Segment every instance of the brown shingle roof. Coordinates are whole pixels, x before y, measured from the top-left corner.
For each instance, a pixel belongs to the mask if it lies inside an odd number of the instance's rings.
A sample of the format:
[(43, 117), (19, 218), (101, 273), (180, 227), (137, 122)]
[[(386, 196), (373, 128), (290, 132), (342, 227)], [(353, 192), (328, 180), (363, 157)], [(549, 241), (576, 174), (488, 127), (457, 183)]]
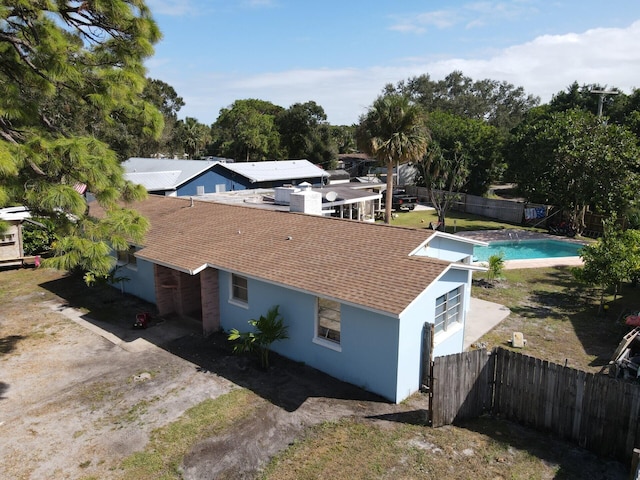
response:
[(185, 271), (197, 272), (206, 265), (256, 278), (375, 310), (398, 315), (449, 266), (449, 262), (421, 257), (408, 257), (409, 253), (427, 239), (431, 232), (333, 218), (259, 209), (179, 198), (150, 195), (145, 201), (136, 203), (133, 207), (149, 219), (151, 226), (143, 249), (136, 253), (139, 257)]

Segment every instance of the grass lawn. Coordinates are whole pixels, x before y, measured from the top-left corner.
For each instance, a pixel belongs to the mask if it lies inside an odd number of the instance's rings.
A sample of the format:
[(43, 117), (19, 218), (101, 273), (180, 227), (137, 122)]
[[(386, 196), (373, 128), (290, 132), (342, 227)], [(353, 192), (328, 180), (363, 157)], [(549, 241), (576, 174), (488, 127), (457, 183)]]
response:
[(528, 343), (522, 353), (590, 372), (598, 372), (609, 361), (622, 336), (630, 330), (620, 320), (622, 313), (640, 309), (638, 289), (626, 285), (616, 300), (609, 296), (608, 309), (604, 315), (598, 315), (599, 296), (597, 292), (576, 282), (569, 267), (552, 267), (548, 268), (510, 270), (503, 271), (503, 278), (495, 282), (493, 287), (487, 287), (486, 273), (474, 273), (472, 296), (507, 306), (512, 312), (508, 318), (479, 340), (485, 342), (488, 349), (498, 346), (510, 348), (508, 341), (514, 331), (522, 332)]
[(166, 426), (153, 431), (149, 442), (143, 450), (130, 454), (121, 464), (121, 480), (163, 479), (168, 480), (183, 478), (179, 468), (184, 458), (198, 441), (227, 432), (233, 428), (233, 424), (253, 413), (256, 407), (262, 400), (251, 392), (245, 389), (236, 389), (229, 393), (214, 399), (207, 400), (186, 411), (180, 419)]
[[(476, 215), (472, 215), (459, 212), (451, 211), (446, 215), (445, 228), (446, 233), (454, 233), (459, 231), (478, 230), (489, 230), (515, 228), (535, 231), (546, 232), (545, 228), (535, 228), (511, 224)], [(401, 226), (422, 229), (429, 228), (430, 222), (437, 222), (437, 216), (433, 210), (415, 210), (410, 212), (401, 212), (391, 221), (391, 225)]]
[(618, 463), (602, 461), (587, 452), (506, 421), (486, 417), (465, 423), (464, 428), (451, 426), (434, 429), (415, 423), (400, 421), (389, 426), (370, 420), (345, 419), (339, 422), (327, 423), (309, 430), (304, 438), (296, 442), (288, 449), (272, 460), (260, 478), (264, 480), (292, 480), (331, 479), (340, 480), (373, 479), (551, 479), (579, 480), (592, 479), (624, 480), (627, 476), (624, 467)]

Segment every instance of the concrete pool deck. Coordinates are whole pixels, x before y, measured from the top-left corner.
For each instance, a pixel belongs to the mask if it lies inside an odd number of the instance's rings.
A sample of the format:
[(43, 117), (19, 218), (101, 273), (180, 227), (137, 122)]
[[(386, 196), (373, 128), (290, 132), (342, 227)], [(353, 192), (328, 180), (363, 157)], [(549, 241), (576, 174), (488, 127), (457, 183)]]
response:
[(471, 297), (470, 302), (470, 308), (466, 318), (464, 338), (464, 350), (467, 350), (483, 336), (490, 331), (509, 315), (511, 312), (506, 306), (477, 298)]
[[(578, 239), (553, 235), (544, 233), (518, 229), (501, 229), (499, 230), (489, 230), (465, 231), (456, 233), (456, 235), (486, 242), (517, 240), (539, 240), (543, 239), (548, 240), (564, 241), (583, 245), (587, 243)], [(508, 260), (504, 262), (504, 269), (537, 268), (560, 266), (579, 266), (583, 265), (581, 257), (557, 257), (555, 258), (525, 259), (521, 260)], [(475, 262), (481, 264), (484, 262)]]

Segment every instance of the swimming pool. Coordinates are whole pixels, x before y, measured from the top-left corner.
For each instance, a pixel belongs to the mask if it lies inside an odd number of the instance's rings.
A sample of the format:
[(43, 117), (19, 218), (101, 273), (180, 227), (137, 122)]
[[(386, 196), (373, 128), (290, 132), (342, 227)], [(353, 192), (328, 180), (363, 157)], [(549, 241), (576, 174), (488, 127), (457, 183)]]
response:
[(490, 242), (489, 246), (478, 246), (474, 247), (474, 261), (487, 262), (490, 256), (503, 253), (503, 260), (513, 260), (566, 257), (574, 257), (579, 256), (579, 251), (583, 245), (577, 243), (548, 239), (536, 239), (532, 240), (515, 240)]

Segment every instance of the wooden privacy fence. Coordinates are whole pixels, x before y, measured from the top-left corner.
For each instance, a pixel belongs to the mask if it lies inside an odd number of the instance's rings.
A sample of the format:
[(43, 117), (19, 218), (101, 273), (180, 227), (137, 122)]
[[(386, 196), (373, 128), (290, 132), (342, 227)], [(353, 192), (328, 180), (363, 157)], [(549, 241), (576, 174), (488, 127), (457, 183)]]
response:
[(431, 386), (431, 426), (438, 427), (470, 418), (474, 418), (490, 410), (492, 406), (493, 367), (494, 357), (489, 355), (485, 349), (481, 349), (442, 357), (437, 357), (433, 359)]
[[(508, 200), (482, 197), (463, 193), (452, 193), (436, 190), (440, 194), (456, 196), (451, 209), (460, 212), (478, 215), (514, 224), (525, 224), (531, 226), (547, 227), (547, 219), (552, 223), (560, 221), (560, 211), (552, 206)], [(602, 235), (603, 231), (602, 223), (604, 216), (588, 211), (585, 215), (585, 229), (582, 235), (596, 238)], [(424, 187), (406, 186), (407, 192), (418, 197), (420, 201), (430, 202), (429, 189)], [(539, 218), (536, 213), (535, 219), (527, 215), (527, 210), (544, 209), (545, 217)], [(624, 219), (620, 224), (624, 228)]]
[[(493, 199), (462, 193), (450, 193), (443, 191), (436, 191), (440, 194), (449, 195), (454, 195), (455, 199), (452, 205), (452, 210), (478, 215), (503, 221), (516, 224), (522, 223), (526, 219), (525, 210), (538, 207), (544, 208), (545, 215), (549, 208), (545, 205), (526, 203), (500, 199)], [(418, 197), (422, 201), (430, 202), (429, 189), (424, 187), (406, 186), (407, 192)], [(546, 222), (545, 217), (537, 219), (531, 219), (529, 223)]]
[(489, 412), (530, 427), (551, 432), (560, 438), (571, 441), (602, 456), (629, 460), (634, 449), (640, 446), (640, 385), (570, 368), (497, 347), (489, 356), (484, 349), (434, 359), (432, 386), (432, 426), (441, 426)]

